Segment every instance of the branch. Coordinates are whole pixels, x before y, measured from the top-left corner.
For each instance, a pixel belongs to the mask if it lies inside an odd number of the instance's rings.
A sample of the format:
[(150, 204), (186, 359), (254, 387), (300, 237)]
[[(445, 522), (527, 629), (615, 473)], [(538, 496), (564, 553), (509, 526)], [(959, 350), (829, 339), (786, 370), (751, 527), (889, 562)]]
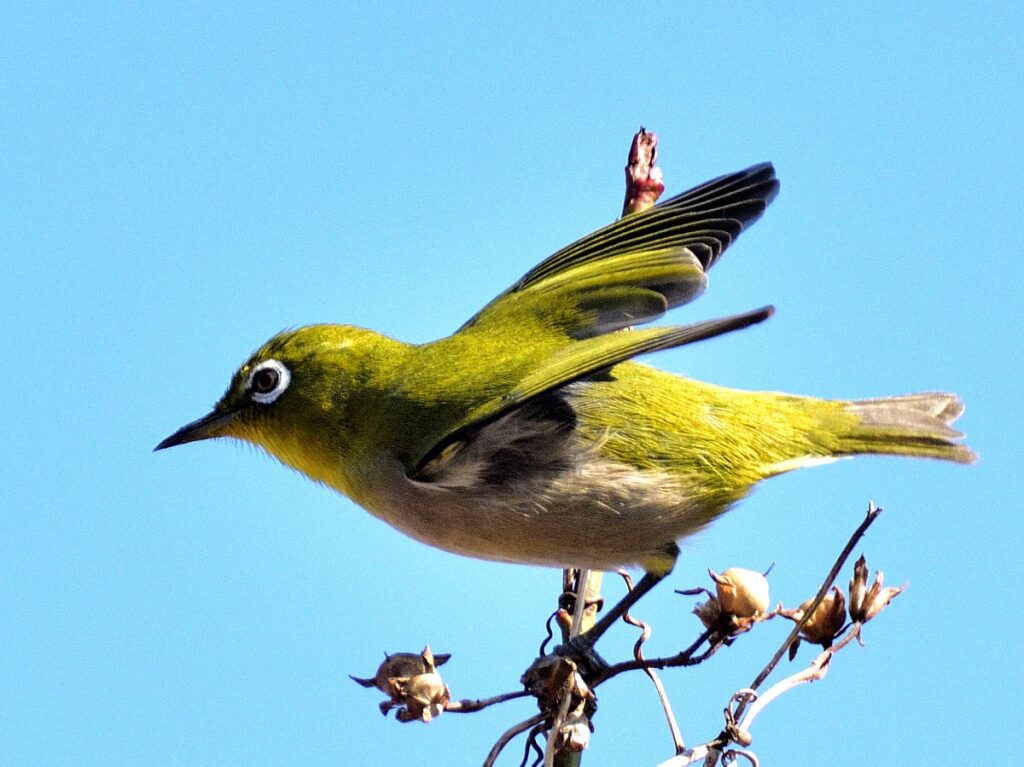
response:
[(695, 654), (698, 649), (716, 633), (716, 628), (708, 628), (688, 648), (673, 656), (640, 660), (634, 659), (612, 665), (596, 675), (590, 686), (595, 687), (624, 672), (651, 668), (656, 669), (662, 669), (670, 667), (682, 667), (696, 665), (710, 657), (724, 644), (724, 640), (714, 642), (707, 650), (699, 655)]
[[(657, 159), (657, 136), (642, 127), (633, 137), (625, 169), (626, 181), (625, 195), (622, 211), (622, 218), (652, 208), (665, 190), (661, 168), (655, 167)], [(570, 640), (583, 633), (593, 624), (596, 611), (590, 609), (591, 605), (599, 603), (602, 574), (598, 571), (576, 570), (576, 606), (571, 629), (562, 622), (563, 639)], [(568, 694), (563, 700), (549, 733), (544, 763), (546, 767), (553, 767), (555, 756), (555, 741), (570, 708), (570, 698)], [(560, 767), (576, 767), (581, 761), (578, 750), (560, 758)], [(572, 577), (573, 570), (564, 570), (562, 583), (568, 583)], [(667, 700), (662, 696), (663, 704), (667, 705)], [(670, 707), (667, 711), (671, 721)], [(581, 622), (585, 616), (586, 623)]]
[[(677, 755), (685, 750), (685, 743), (663, 684), (653, 668), (648, 667), (643, 669), (654, 686), (663, 710)], [(641, 634), (634, 646), (634, 659), (639, 662), (644, 662), (643, 645), (650, 637), (652, 632), (650, 625), (641, 620), (634, 617), (627, 611), (623, 618), (627, 623), (641, 629)], [(624, 571), (620, 570), (619, 573), (626, 583), (628, 589), (632, 590), (633, 586), (631, 577)]]
[(483, 767), (493, 767), (497, 758), (506, 745), (517, 735), (528, 730), (544, 721), (546, 717), (544, 713), (539, 713), (515, 725), (502, 734), (491, 749), (483, 763)]
[(746, 732), (760, 712), (772, 701), (786, 692), (800, 685), (820, 680), (826, 676), (833, 656), (855, 639), (859, 640), (862, 624), (856, 621), (845, 636), (830, 648), (825, 650), (816, 657), (809, 667), (776, 683), (760, 696), (754, 695), (756, 699), (751, 701), (737, 726), (739, 731)]
[[(756, 678), (751, 687), (734, 694), (726, 711), (726, 727), (715, 740), (709, 743), (704, 760), (706, 767), (715, 767), (722, 755), (722, 749), (731, 741), (744, 746), (752, 742), (748, 729), (758, 714), (774, 699), (797, 686), (822, 679), (827, 673), (832, 657), (855, 639), (859, 639), (862, 622), (855, 619), (844, 637), (817, 657), (808, 668), (789, 677), (772, 686), (764, 696), (758, 696), (757, 689), (771, 673), (786, 652), (799, 637), (825, 598), (856, 545), (883, 510), (870, 502), (865, 518), (851, 536), (814, 598), (801, 608), (802, 613), (795, 621), (794, 627), (773, 657)], [(692, 753), (685, 756), (693, 758), (689, 761), (672, 762), (672, 767), (679, 767), (697, 762)], [(733, 703), (737, 704), (735, 712), (730, 708)]]
[(450, 701), (443, 706), (445, 711), (456, 713), (471, 713), (482, 710), (490, 706), (530, 695), (529, 691), (521, 690), (502, 694), (483, 699), (465, 699), (457, 701)]
[(779, 648), (771, 660), (758, 675), (750, 687), (755, 692), (774, 669), (795, 639), (799, 636), (801, 631), (825, 597), (854, 548), (877, 517), (882, 513), (883, 509), (875, 506), (873, 502), (869, 502), (868, 510), (865, 518), (854, 532), (839, 556), (809, 607), (805, 610), (803, 615), (795, 624), (789, 635)]

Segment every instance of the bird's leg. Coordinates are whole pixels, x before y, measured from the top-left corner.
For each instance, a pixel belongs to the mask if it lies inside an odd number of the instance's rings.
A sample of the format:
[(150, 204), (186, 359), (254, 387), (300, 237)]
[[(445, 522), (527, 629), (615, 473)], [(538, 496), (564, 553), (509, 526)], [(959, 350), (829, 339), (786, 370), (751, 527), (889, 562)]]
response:
[(662, 551), (646, 562), (645, 574), (635, 586), (597, 622), (580, 637), (592, 647), (602, 635), (634, 605), (672, 571), (680, 553), (677, 543), (670, 542), (662, 547)]
[(556, 654), (574, 659), (580, 667), (585, 679), (609, 666), (594, 649), (594, 645), (603, 634), (649, 591), (668, 575), (668, 571), (659, 573), (647, 572), (633, 588), (596, 623), (584, 633), (573, 638), (554, 650)]

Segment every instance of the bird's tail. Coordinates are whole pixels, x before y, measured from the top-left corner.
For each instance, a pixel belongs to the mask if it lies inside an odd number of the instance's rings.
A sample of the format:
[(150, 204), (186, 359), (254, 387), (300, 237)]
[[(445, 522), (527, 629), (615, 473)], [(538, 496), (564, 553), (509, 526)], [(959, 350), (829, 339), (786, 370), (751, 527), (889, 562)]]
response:
[(977, 456), (970, 448), (957, 441), (964, 436), (950, 425), (963, 413), (964, 406), (955, 395), (941, 392), (928, 392), (901, 396), (852, 401), (845, 404), (845, 411), (859, 419), (859, 424), (839, 435), (836, 454), (886, 454), (933, 458), (968, 464), (975, 461)]

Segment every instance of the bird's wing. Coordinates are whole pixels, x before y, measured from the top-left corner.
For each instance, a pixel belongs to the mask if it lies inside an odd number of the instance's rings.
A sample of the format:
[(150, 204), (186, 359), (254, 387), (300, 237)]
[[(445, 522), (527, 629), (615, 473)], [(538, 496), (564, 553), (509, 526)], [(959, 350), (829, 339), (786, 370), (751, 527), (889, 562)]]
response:
[(575, 339), (588, 338), (655, 319), (669, 309), (697, 298), (705, 288), (707, 271), (742, 231), (759, 218), (780, 189), (772, 164), (764, 163), (714, 179), (665, 201), (644, 212), (626, 216), (560, 250), (536, 266), (464, 324), (460, 331), (491, 323), (506, 324), (511, 316), (546, 314), (544, 324)]
[[(422, 347), (396, 377), (395, 400), (406, 400), (420, 413), (425, 407), (437, 411), (431, 422), (444, 425), (443, 430), (412, 433), (401, 452), (411, 476), (421, 476), (426, 465), (491, 422), (546, 393), (592, 375), (638, 355), (711, 337), (764, 320), (771, 312), (766, 310), (685, 327), (623, 330), (656, 319), (668, 309), (698, 297), (706, 285), (705, 273), (744, 229), (758, 219), (779, 189), (773, 166), (765, 163), (712, 180), (641, 213), (629, 215), (548, 257), (480, 311), (452, 336)], [(432, 394), (428, 403), (421, 400), (427, 387)], [(430, 381), (429, 387), (411, 385), (424, 380)]]
[(747, 327), (767, 319), (775, 311), (769, 306), (757, 310), (724, 318), (683, 326), (643, 329), (606, 334), (566, 345), (532, 369), (504, 394), (491, 398), (469, 412), (465, 418), (433, 444), (415, 463), (410, 476), (422, 479), (425, 467), (431, 464), (430, 475), (437, 476), (436, 459), (444, 455), (449, 447), (469, 440), (484, 427), (505, 415), (558, 389), (608, 369), (635, 356), (691, 343)]

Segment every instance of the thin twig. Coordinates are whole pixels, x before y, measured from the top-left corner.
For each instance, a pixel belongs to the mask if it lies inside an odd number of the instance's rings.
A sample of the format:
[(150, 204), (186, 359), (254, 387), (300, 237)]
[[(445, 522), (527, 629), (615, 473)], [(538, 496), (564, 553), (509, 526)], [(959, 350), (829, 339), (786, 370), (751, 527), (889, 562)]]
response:
[(761, 671), (750, 686), (752, 690), (756, 691), (774, 669), (788, 649), (791, 643), (798, 637), (804, 626), (813, 614), (828, 592), (851, 553), (868, 528), (884, 509), (873, 506), (873, 502), (869, 502), (869, 507), (865, 518), (854, 532), (831, 569), (826, 579), (819, 589), (812, 603), (804, 612), (771, 660)]
[(691, 646), (673, 656), (640, 660), (635, 659), (614, 664), (605, 669), (590, 682), (590, 686), (593, 688), (624, 672), (651, 668), (660, 669), (671, 667), (682, 667), (696, 665), (711, 657), (725, 642), (717, 640), (704, 652), (699, 655), (695, 655), (697, 650), (717, 632), (713, 627), (704, 631)]
[(520, 767), (526, 767), (530, 754), (534, 752), (535, 756), (534, 761), (530, 763), (532, 767), (537, 767), (542, 764), (544, 756), (543, 750), (537, 743), (538, 738), (543, 737), (544, 727), (542, 722), (533, 727), (527, 735), (524, 747), (524, 753), (523, 758), (520, 763)]
[(687, 767), (688, 765), (697, 764), (705, 761), (711, 752), (711, 746), (708, 744), (703, 744), (691, 750), (686, 750), (682, 753), (678, 754), (659, 764), (657, 767)]
[(747, 731), (759, 713), (772, 701), (786, 692), (802, 684), (818, 681), (824, 678), (828, 672), (832, 657), (853, 641), (859, 638), (862, 624), (854, 623), (843, 638), (818, 655), (808, 667), (776, 683), (754, 701), (750, 702), (737, 726), (741, 731)]
[[(851, 623), (843, 637), (816, 657), (810, 667), (779, 681), (759, 697), (755, 689), (768, 677), (828, 592), (858, 542), (883, 509), (870, 504), (865, 518), (852, 535), (811, 603), (770, 662), (760, 673), (751, 687), (733, 695), (725, 712), (727, 727), (714, 739), (662, 762), (658, 767), (683, 767), (700, 763), (707, 767), (717, 767), (725, 757), (734, 763), (741, 757), (747, 759), (752, 766), (758, 764), (756, 755), (743, 749), (725, 749), (736, 737), (748, 744), (749, 738), (747, 732), (757, 715), (773, 700), (794, 687), (820, 679), (826, 675), (832, 657), (855, 640), (859, 641), (862, 622)], [(615, 674), (638, 667), (635, 662), (615, 665), (599, 679), (594, 681), (594, 686)], [(694, 651), (713, 633), (709, 631), (676, 659)], [(714, 645), (705, 654), (715, 649)], [(731, 709), (735, 702), (736, 710)]]
[[(685, 744), (671, 705), (664, 687), (656, 671), (652, 668), (643, 668), (645, 673), (654, 685), (668, 725), (677, 755), (685, 750)], [(644, 643), (650, 638), (652, 631), (650, 625), (634, 617), (627, 611), (623, 617), (624, 621), (641, 629), (641, 634), (634, 646), (634, 659), (641, 663), (645, 660), (642, 648)], [(628, 573), (620, 569), (619, 573), (626, 583), (627, 589), (632, 590), (633, 586), (632, 580)]]
[(544, 721), (546, 714), (539, 713), (519, 723), (518, 723), (507, 730), (502, 734), (491, 749), (483, 763), (483, 767), (493, 767), (497, 758), (506, 745), (517, 735), (528, 730)]
[(735, 764), (741, 756), (746, 759), (752, 767), (760, 767), (760, 763), (758, 758), (753, 752), (743, 749), (731, 749), (723, 754), (723, 765), (727, 764), (724, 760), (729, 759), (729, 764)]
[(445, 704), (445, 711), (456, 713), (470, 713), (475, 712), (496, 704), (523, 697), (529, 696), (530, 692), (526, 690), (521, 690), (502, 694), (483, 699), (466, 699), (455, 701), (450, 701)]
[[(825, 597), (855, 547), (882, 510), (870, 502), (866, 516), (851, 536), (810, 605), (796, 622), (792, 630), (768, 664), (764, 667), (748, 690), (750, 694), (739, 700), (735, 713), (727, 708), (727, 715), (733, 730), (744, 732), (752, 720), (748, 715), (749, 708), (756, 704), (758, 712), (774, 698), (795, 686), (822, 678), (827, 671), (828, 662), (834, 653), (848, 644), (851, 639), (859, 635), (860, 624), (853, 624), (849, 634), (839, 643), (820, 655), (810, 669), (798, 673), (780, 683), (776, 692), (774, 685), (770, 691), (772, 695), (763, 704), (757, 698), (757, 689), (771, 673)], [(717, 765), (725, 745), (733, 739), (728, 726), (715, 740), (710, 742), (705, 765), (711, 767)], [(819, 669), (814, 668), (820, 659), (823, 663)]]

